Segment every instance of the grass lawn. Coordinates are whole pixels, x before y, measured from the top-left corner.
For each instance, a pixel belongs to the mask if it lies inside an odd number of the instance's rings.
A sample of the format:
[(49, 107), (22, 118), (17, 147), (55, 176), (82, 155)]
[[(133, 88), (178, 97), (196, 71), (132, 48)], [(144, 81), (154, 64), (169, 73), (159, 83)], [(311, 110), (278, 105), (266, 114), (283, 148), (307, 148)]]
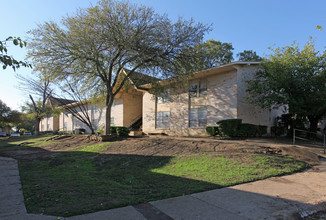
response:
[[(273, 176), (282, 175), (302, 170), (308, 166), (304, 163), (284, 156), (260, 154), (252, 154), (244, 159), (241, 155), (229, 157), (208, 153), (202, 153), (194, 155), (152, 156), (117, 154), (104, 153), (110, 148), (111, 143), (102, 143), (91, 145), (84, 145), (63, 150), (49, 158), (29, 161), (25, 160), (18, 161), (25, 202), (28, 212), (33, 213), (62, 216), (69, 216), (135, 204), (219, 188), (251, 181), (262, 179)], [(0, 150), (17, 150), (15, 141), (1, 141)], [(37, 139), (31, 139), (34, 143), (23, 147), (41, 147), (44, 137)]]

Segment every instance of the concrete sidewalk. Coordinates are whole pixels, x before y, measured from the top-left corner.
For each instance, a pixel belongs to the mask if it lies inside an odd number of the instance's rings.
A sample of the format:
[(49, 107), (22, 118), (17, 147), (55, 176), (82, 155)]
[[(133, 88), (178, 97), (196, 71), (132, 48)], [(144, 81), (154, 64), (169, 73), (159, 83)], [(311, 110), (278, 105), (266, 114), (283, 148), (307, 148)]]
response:
[[(72, 220), (81, 219), (137, 219), (141, 220), (152, 219), (159, 220), (182, 219), (230, 219), (234, 220), (239, 219), (299, 219), (299, 215), (304, 216), (322, 210), (326, 210), (326, 160), (319, 165), (305, 172), (281, 177), (275, 177), (264, 180), (239, 185), (231, 187), (213, 190), (200, 193), (157, 201), (139, 205), (131, 206), (66, 218), (59, 218)], [(13, 159), (0, 157), (0, 219), (12, 220), (19, 219), (57, 219), (57, 217), (31, 214), (26, 213), (18, 170), (17, 161)]]

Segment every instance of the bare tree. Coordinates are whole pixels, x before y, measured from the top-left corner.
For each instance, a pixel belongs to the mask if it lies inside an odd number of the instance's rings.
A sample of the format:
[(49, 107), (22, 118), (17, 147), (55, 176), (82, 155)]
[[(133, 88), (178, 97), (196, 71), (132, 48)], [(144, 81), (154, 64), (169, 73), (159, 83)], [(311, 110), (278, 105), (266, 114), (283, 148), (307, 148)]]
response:
[[(84, 124), (90, 129), (92, 134), (95, 134), (94, 127), (92, 123), (92, 119), (90, 115), (89, 114), (89, 107), (91, 103), (90, 99), (86, 97), (85, 93), (81, 93), (80, 85), (71, 83), (70, 84), (67, 80), (64, 85), (58, 85), (63, 94), (68, 96), (69, 97), (65, 97), (55, 98), (60, 96), (56, 95), (56, 97), (52, 97), (55, 101), (59, 103), (63, 107), (65, 111), (69, 113), (78, 120)], [(69, 102), (66, 101), (69, 100)]]
[[(53, 92), (53, 90), (51, 87), (51, 82), (49, 78), (44, 74), (39, 74), (37, 79), (27, 78), (17, 74), (17, 77), (20, 82), (19, 88), (23, 91), (28, 93), (31, 103), (27, 103), (25, 107), (25, 111), (26, 111), (34, 116), (34, 129), (35, 135), (39, 135), (39, 126), (40, 122), (43, 118), (48, 116), (52, 114), (52, 109), (47, 103)], [(34, 99), (33, 94), (35, 97)]]

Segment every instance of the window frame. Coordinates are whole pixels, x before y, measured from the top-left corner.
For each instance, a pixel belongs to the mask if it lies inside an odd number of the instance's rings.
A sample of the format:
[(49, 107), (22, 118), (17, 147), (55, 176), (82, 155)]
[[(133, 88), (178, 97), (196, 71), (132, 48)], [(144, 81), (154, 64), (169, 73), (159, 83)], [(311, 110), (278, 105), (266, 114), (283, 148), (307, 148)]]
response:
[[(192, 83), (190, 83), (188, 92), (189, 94), (189, 98), (206, 97), (207, 95), (207, 79), (203, 79), (195, 81)], [(204, 88), (203, 86), (204, 84)]]
[[(205, 128), (207, 125), (207, 107), (201, 107), (199, 108), (190, 108), (189, 111), (189, 120), (188, 127), (191, 128)], [(200, 115), (204, 115), (204, 117), (202, 116)], [(196, 117), (191, 117), (194, 116)]]
[(170, 89), (168, 88), (169, 89), (164, 89), (166, 90), (162, 92), (158, 94), (157, 94), (156, 98), (156, 102), (159, 104), (160, 103), (165, 103), (170, 102)]
[[(155, 128), (158, 129), (169, 129), (170, 127), (170, 112), (168, 111), (162, 111), (160, 112), (156, 112), (155, 124)], [(164, 116), (165, 114), (169, 116), (166, 117)]]

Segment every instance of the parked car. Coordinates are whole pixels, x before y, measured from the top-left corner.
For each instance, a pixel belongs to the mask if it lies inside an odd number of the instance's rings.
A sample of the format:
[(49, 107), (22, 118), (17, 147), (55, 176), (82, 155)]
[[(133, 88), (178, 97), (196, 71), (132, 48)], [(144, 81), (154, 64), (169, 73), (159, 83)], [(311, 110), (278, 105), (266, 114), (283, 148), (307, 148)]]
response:
[(6, 132), (0, 132), (0, 137), (6, 137), (7, 136)]
[(30, 132), (24, 132), (24, 136), (31, 136), (33, 134)]
[(11, 134), (12, 138), (14, 136), (20, 136), (20, 134), (18, 133), (13, 133)]

